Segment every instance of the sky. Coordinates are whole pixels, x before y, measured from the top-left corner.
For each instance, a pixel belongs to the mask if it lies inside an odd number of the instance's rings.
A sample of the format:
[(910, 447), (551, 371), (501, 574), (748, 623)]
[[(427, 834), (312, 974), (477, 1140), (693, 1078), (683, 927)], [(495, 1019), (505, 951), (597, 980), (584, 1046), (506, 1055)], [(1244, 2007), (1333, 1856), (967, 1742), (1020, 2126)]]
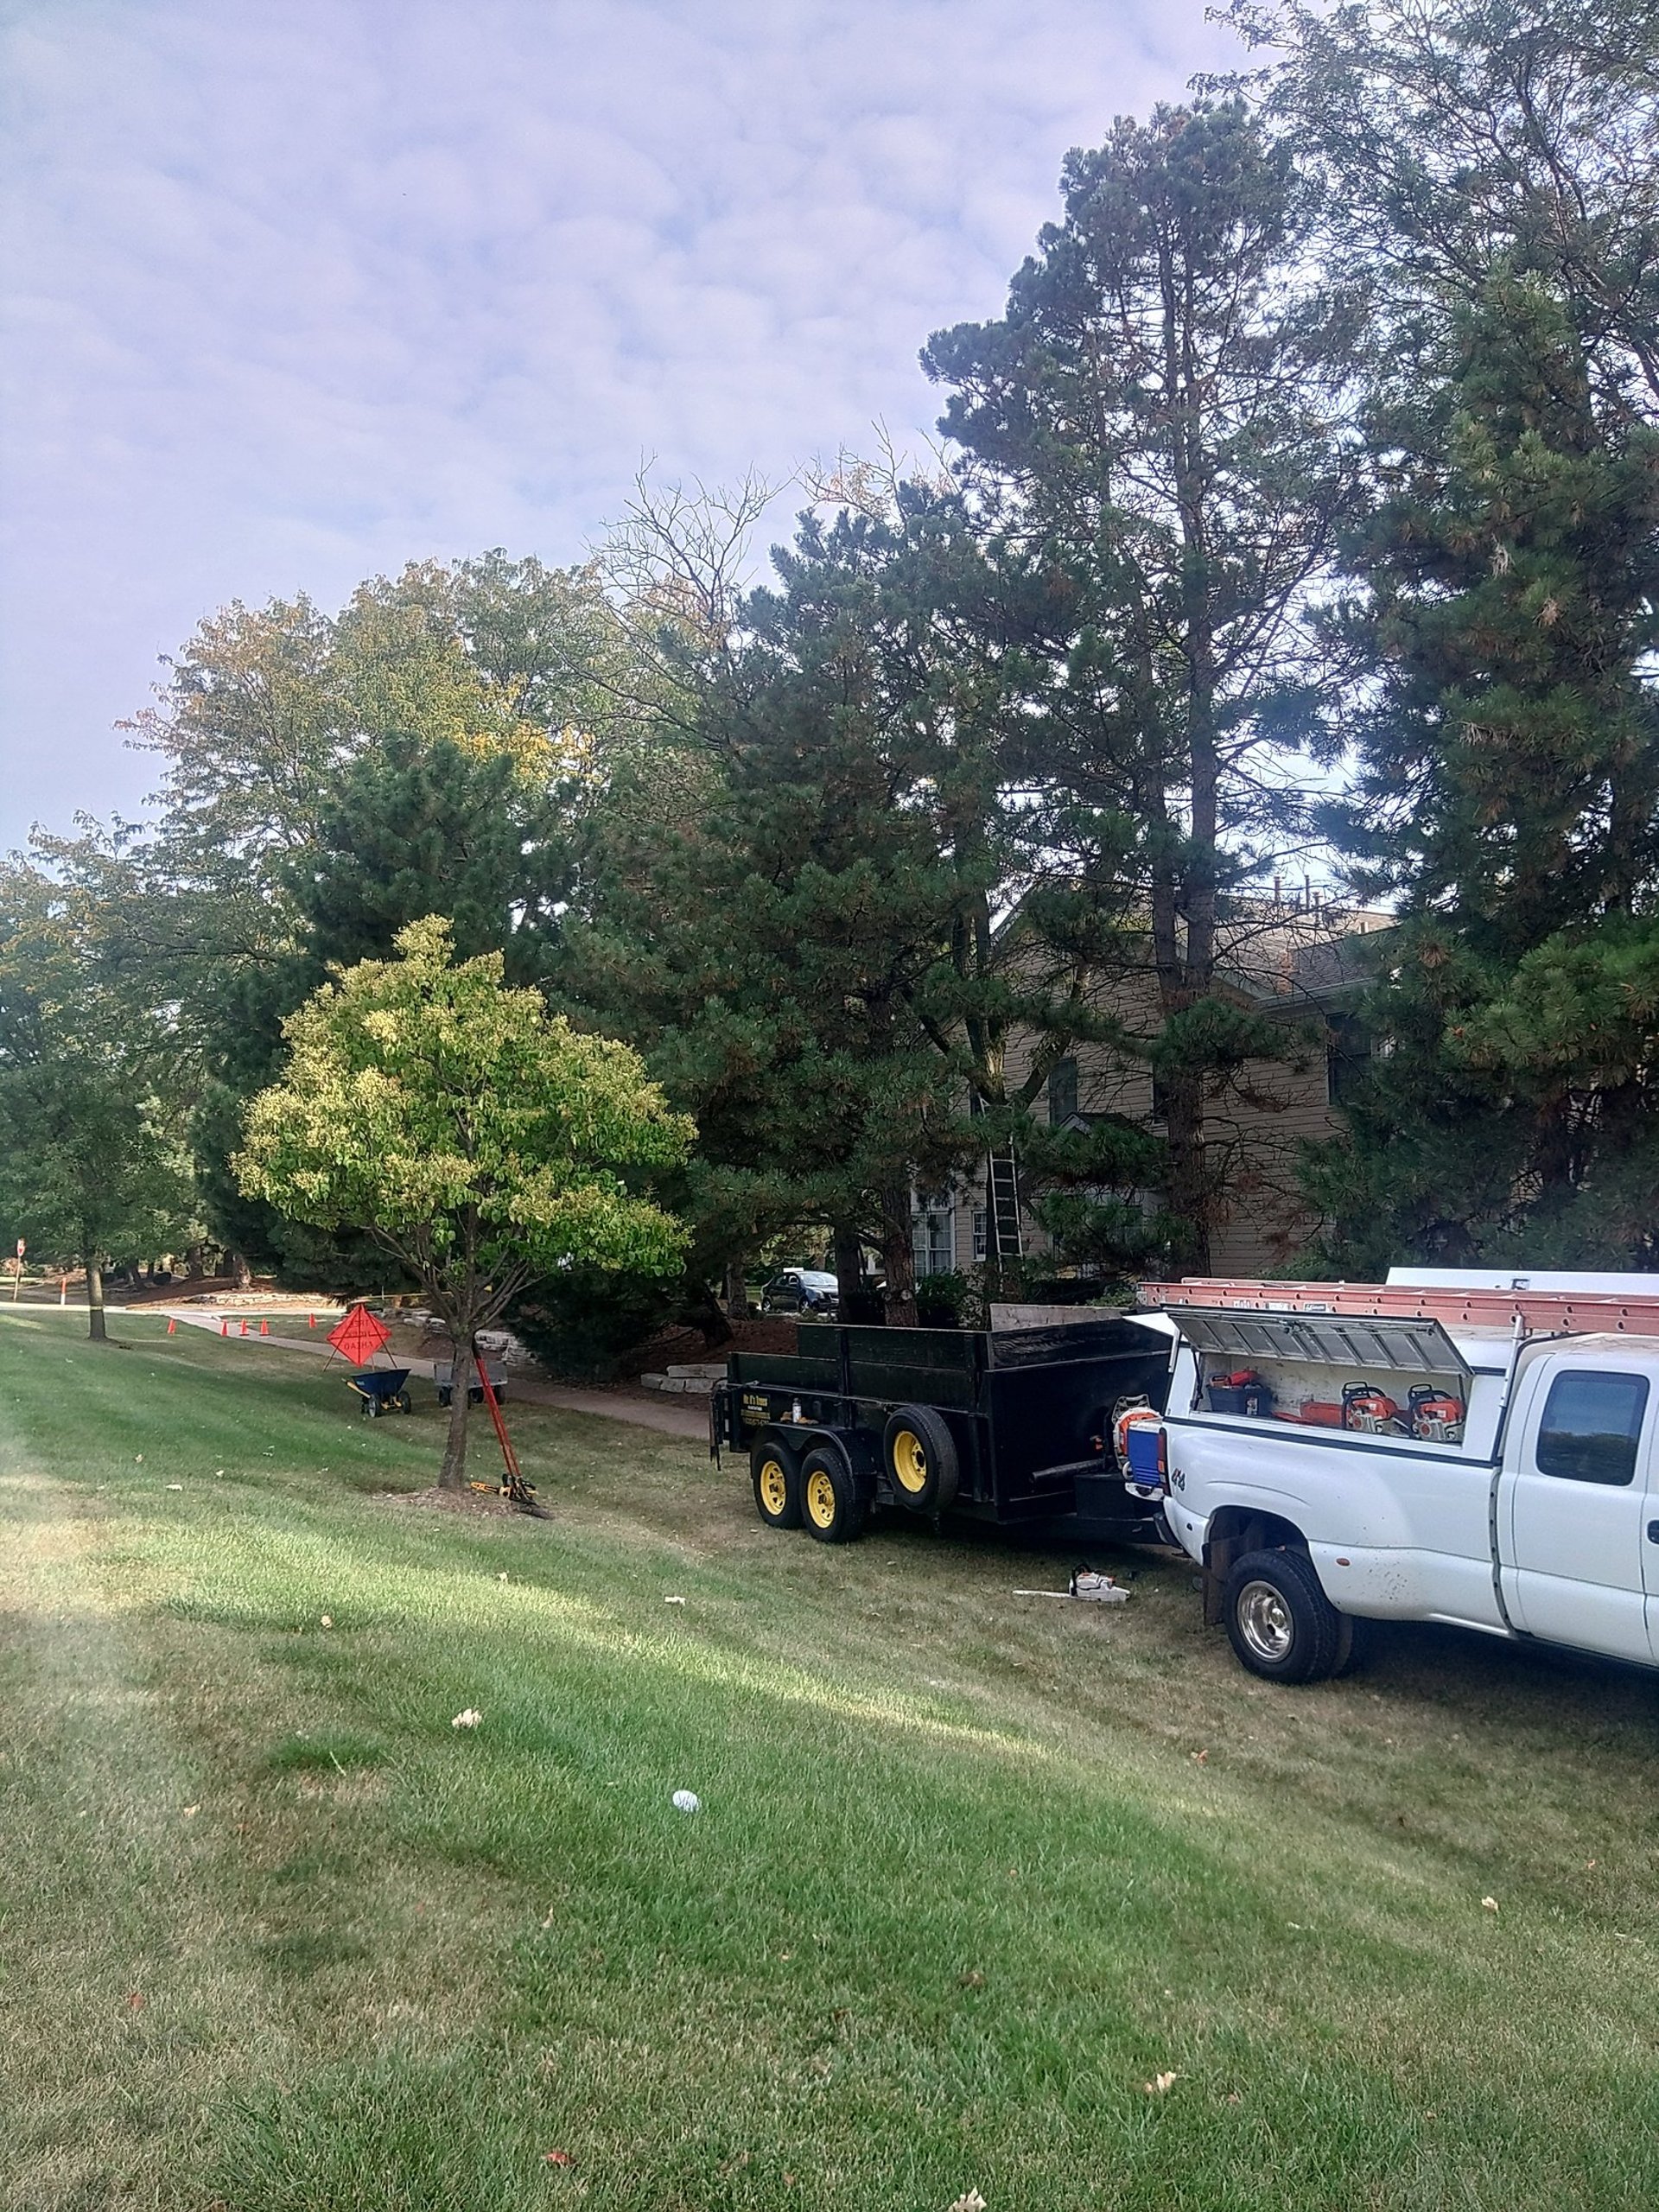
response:
[(495, 547), (571, 563), (617, 518), (643, 462), (666, 480), (782, 480), (813, 455), (871, 451), (878, 422), (904, 447), (929, 433), (943, 403), (916, 365), (932, 329), (999, 313), (1009, 276), (1055, 212), (1063, 155), (1240, 54), (1193, 0), (0, 0), (0, 851), (43, 822), (138, 811), (156, 770), (114, 725), (149, 703), (160, 664), (217, 606), (306, 593), (332, 611), (364, 576)]

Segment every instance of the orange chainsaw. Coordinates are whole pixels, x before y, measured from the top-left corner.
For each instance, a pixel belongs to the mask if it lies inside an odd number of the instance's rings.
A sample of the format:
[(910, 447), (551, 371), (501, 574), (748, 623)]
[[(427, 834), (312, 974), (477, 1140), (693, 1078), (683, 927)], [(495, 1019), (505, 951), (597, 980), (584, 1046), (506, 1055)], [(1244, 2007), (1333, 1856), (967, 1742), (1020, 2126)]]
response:
[(1408, 1418), (1411, 1433), (1420, 1440), (1456, 1443), (1463, 1441), (1465, 1414), (1465, 1402), (1454, 1395), (1433, 1385), (1414, 1387), (1409, 1392)]
[(1343, 1426), (1346, 1429), (1373, 1433), (1401, 1433), (1404, 1427), (1400, 1406), (1372, 1382), (1358, 1382), (1344, 1385), (1342, 1391)]

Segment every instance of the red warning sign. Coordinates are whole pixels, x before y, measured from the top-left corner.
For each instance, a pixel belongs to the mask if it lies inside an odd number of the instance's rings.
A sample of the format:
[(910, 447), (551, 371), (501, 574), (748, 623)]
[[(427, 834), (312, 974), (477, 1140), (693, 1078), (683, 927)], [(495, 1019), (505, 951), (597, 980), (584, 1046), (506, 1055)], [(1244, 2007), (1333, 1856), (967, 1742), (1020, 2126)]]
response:
[(327, 1341), (347, 1359), (359, 1365), (364, 1365), (389, 1342), (389, 1330), (362, 1305), (354, 1305), (329, 1334)]

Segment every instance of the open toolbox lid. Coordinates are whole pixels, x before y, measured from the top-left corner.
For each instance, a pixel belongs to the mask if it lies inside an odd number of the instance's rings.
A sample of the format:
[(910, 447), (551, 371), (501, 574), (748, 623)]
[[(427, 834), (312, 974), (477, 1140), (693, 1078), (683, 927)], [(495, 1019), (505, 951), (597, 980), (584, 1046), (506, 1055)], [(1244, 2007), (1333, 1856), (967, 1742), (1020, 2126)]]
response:
[(1464, 1358), (1440, 1321), (1429, 1319), (1343, 1316), (1197, 1307), (1182, 1305), (1167, 1307), (1169, 1319), (1197, 1351), (1248, 1360), (1275, 1360), (1345, 1367), (1360, 1374), (1376, 1370), (1459, 1376), (1466, 1390), (1473, 1377)]

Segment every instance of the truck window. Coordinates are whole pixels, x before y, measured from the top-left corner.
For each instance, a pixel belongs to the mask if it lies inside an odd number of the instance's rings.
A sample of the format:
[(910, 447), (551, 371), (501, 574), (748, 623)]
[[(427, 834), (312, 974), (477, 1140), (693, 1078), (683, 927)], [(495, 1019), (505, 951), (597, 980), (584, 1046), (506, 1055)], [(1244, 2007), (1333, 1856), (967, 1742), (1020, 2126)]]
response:
[(1638, 1441), (1649, 1392), (1648, 1380), (1640, 1376), (1570, 1370), (1559, 1375), (1551, 1385), (1541, 1417), (1536, 1446), (1536, 1464), (1542, 1473), (1567, 1479), (1618, 1486), (1628, 1485), (1633, 1479)]

